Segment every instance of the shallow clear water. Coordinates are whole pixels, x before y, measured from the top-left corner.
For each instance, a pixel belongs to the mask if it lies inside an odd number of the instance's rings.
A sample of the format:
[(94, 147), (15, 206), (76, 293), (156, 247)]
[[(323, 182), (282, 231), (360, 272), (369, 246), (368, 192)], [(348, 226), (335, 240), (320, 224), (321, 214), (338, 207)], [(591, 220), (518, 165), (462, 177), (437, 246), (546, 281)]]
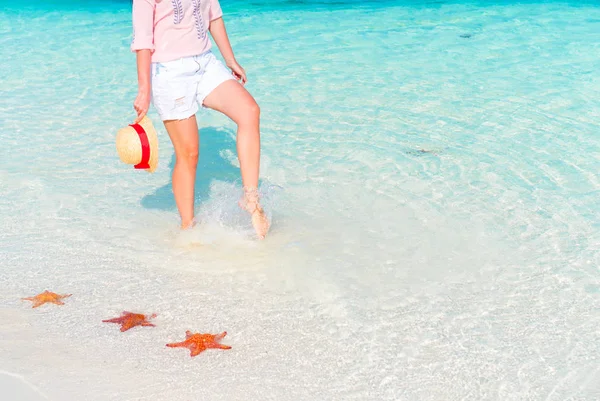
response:
[[(200, 116), (201, 156), (197, 184), (200, 227), (182, 236), (169, 184), (174, 152), (154, 110), (150, 114), (160, 133), (160, 168), (152, 176), (120, 164), (114, 145), (116, 130), (131, 121), (136, 88), (135, 61), (130, 51), (129, 2), (0, 2), (0, 139), (0, 319), (0, 372), (19, 376), (53, 400), (187, 400), (191, 399), (366, 400), (600, 400), (600, 138), (597, 125), (600, 114), (600, 7), (591, 2), (269, 2), (223, 2), (226, 24), (238, 59), (250, 75), (248, 87), (262, 107), (262, 187), (274, 227), (267, 241), (257, 243), (236, 204), (239, 191), (233, 123), (211, 111)], [(164, 343), (181, 340), (187, 330), (210, 332), (227, 330), (231, 351), (209, 351), (191, 360), (187, 351), (165, 348)], [(157, 313), (156, 328), (138, 328), (124, 333), (100, 320), (118, 315), (123, 310)], [(35, 310), (19, 299), (45, 290), (74, 294), (63, 307), (45, 306)]]

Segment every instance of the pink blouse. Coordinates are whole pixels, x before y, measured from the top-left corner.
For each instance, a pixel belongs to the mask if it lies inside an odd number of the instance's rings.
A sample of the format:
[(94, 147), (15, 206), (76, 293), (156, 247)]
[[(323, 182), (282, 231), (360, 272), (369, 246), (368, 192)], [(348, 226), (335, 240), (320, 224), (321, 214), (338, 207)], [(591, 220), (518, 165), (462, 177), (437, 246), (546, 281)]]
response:
[(184, 57), (202, 54), (211, 48), (211, 42), (207, 34), (211, 21), (222, 17), (222, 11), (218, 0), (133, 0), (133, 40), (131, 46), (132, 51), (147, 49), (152, 50), (152, 62), (166, 62)]

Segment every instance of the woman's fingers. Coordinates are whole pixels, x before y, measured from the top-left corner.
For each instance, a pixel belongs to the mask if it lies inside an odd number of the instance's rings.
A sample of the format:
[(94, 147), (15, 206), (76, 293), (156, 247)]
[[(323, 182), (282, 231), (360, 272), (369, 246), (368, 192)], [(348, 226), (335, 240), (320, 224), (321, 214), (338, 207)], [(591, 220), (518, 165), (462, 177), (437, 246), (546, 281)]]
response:
[(134, 123), (134, 124), (138, 124), (144, 117), (147, 113), (147, 110), (140, 109), (137, 113), (138, 115)]
[(141, 121), (148, 111), (146, 107), (143, 107), (136, 103), (134, 104), (134, 108), (137, 114), (137, 117), (133, 124), (135, 124), (139, 123)]
[(144, 115), (143, 113), (138, 113), (138, 117), (135, 119), (134, 124), (137, 124), (143, 119)]
[(241, 66), (237, 65), (232, 67), (231, 68), (232, 73), (235, 77), (239, 82), (240, 80), (243, 86), (246, 83), (247, 79), (245, 71)]

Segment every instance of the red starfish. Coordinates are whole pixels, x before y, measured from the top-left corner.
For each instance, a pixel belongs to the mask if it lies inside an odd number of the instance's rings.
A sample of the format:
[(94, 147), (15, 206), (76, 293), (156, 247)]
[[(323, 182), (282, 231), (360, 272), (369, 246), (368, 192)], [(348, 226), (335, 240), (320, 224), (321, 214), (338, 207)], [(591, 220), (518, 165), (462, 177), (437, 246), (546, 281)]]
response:
[[(121, 317), (105, 320), (101, 322), (116, 323), (122, 324), (120, 331), (123, 332), (128, 330), (136, 326), (150, 326), (155, 327), (155, 325), (147, 321), (146, 315), (140, 314), (136, 314), (131, 312), (123, 311)], [(149, 319), (155, 318), (157, 314), (152, 314)]]
[(226, 345), (220, 344), (219, 341), (225, 337), (227, 333), (225, 332), (216, 335), (208, 334), (203, 334), (197, 333), (193, 334), (188, 330), (186, 333), (186, 338), (183, 342), (166, 344), (167, 347), (187, 347), (191, 352), (191, 358), (199, 354), (208, 348), (227, 349), (231, 349), (231, 347)]
[(59, 305), (64, 305), (61, 299), (72, 296), (72, 294), (61, 295), (45, 290), (44, 292), (37, 295), (33, 297), (23, 298), (21, 300), (26, 300), (33, 301), (32, 309), (49, 302)]

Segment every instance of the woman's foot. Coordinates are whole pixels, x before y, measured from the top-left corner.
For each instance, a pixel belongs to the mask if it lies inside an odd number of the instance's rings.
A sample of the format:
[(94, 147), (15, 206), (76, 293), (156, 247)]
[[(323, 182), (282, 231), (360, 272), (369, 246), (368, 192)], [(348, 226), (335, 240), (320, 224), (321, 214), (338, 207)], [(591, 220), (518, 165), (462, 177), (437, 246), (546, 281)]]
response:
[(268, 219), (259, 203), (259, 199), (258, 190), (255, 188), (244, 188), (244, 194), (242, 198), (239, 202), (239, 206), (251, 214), (251, 218), (252, 224), (260, 240), (265, 238), (269, 230), (270, 226)]

